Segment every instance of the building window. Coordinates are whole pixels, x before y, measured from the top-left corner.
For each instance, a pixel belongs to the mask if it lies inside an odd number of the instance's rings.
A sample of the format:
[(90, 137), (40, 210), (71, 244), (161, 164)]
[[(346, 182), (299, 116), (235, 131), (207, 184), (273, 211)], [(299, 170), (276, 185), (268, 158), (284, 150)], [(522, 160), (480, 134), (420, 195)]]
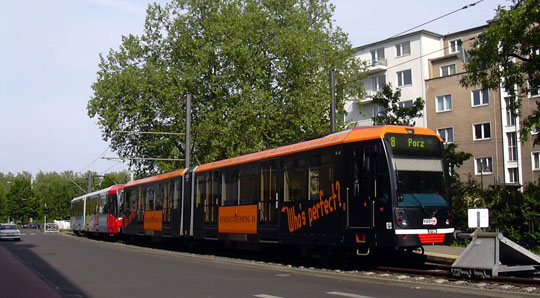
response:
[(518, 169), (516, 168), (508, 168), (508, 183), (518, 183)]
[(440, 137), (443, 138), (445, 144), (446, 143), (453, 143), (453, 128), (440, 128), (442, 129), (437, 129), (437, 131)]
[(384, 53), (384, 48), (378, 48), (380, 49), (372, 50), (371, 52), (372, 62), (372, 66), (374, 66), (378, 64), (377, 62), (382, 60), (385, 58)]
[(385, 114), (386, 110), (386, 108), (382, 106), (377, 105), (373, 107), (373, 112), (372, 117), (374, 117), (380, 114), (380, 113)]
[(461, 51), (462, 47), (462, 41), (459, 39), (455, 39), (457, 40), (453, 40), (449, 41), (449, 52), (450, 54), (455, 53), (457, 53)]
[(515, 126), (516, 122), (516, 117), (515, 115), (513, 106), (516, 104), (512, 102), (512, 97), (507, 97), (505, 98), (506, 110), (506, 125), (509, 126)]
[(472, 100), (472, 105), (473, 107), (487, 105), (489, 104), (489, 99), (488, 90), (484, 89), (480, 89), (482, 90), (473, 90), (471, 94)]
[(456, 73), (456, 65), (454, 64), (450, 64), (452, 65), (441, 66), (441, 73), (441, 77), (452, 75)]
[(479, 124), (474, 124), (473, 126), (473, 130), (474, 140), (486, 140), (491, 138), (490, 127), (490, 123), (481, 123)]
[(413, 105), (413, 100), (406, 100), (408, 101), (403, 101), (398, 103), (398, 106), (401, 108), (405, 108), (412, 107)]
[(412, 74), (410, 69), (408, 70), (397, 72), (397, 74), (398, 86), (400, 87), (410, 85), (412, 84)]
[(475, 159), (475, 171), (476, 175), (491, 174), (492, 172), (492, 158), (490, 157), (482, 157), (484, 158), (479, 158)]
[(400, 43), (395, 45), (396, 49), (396, 56), (399, 57), (407, 55), (411, 54), (410, 53), (410, 41), (405, 41), (407, 42)]
[(507, 133), (508, 149), (508, 155), (509, 161), (517, 161), (518, 154), (517, 149), (517, 137), (515, 132), (510, 132), (512, 133)]
[(540, 87), (532, 85), (529, 81), (528, 85), (529, 89), (529, 98), (536, 97), (540, 96), (539, 89), (539, 88)]
[(437, 96), (436, 99), (436, 112), (447, 112), (452, 110), (452, 99), (451, 95), (445, 95), (441, 96)]
[(385, 75), (380, 76), (372, 77), (373, 90), (376, 91), (380, 91), (386, 82), (385, 77)]
[(535, 171), (540, 171), (540, 152), (533, 152), (531, 153), (532, 157), (532, 170)]

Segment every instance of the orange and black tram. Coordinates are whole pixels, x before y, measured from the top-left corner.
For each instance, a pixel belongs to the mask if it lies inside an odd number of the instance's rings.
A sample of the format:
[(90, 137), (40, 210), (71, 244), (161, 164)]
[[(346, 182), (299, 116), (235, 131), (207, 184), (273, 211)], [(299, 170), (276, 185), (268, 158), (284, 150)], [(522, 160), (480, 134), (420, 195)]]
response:
[(440, 244), (450, 241), (454, 231), (451, 219), (449, 180), (441, 138), (431, 130), (415, 127), (381, 126), (377, 127), (360, 127), (311, 140), (129, 182), (124, 186), (124, 198), (121, 208), (123, 223), (122, 233), (128, 236), (144, 236), (156, 238), (181, 238), (187, 241), (220, 241), (224, 243), (251, 246), (266, 244), (287, 245), (319, 249), (355, 251), (359, 254), (367, 254), (372, 248), (401, 249), (413, 249), (429, 244)]

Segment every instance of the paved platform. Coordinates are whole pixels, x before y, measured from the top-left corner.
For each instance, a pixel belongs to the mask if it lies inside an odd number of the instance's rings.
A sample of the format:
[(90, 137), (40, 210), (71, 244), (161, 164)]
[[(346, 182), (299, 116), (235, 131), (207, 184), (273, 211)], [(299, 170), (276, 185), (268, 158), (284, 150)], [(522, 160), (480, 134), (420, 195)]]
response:
[(465, 249), (465, 247), (444, 246), (438, 245), (431, 245), (429, 246), (424, 246), (425, 255), (427, 260), (429, 261), (446, 263), (447, 264), (452, 264), (462, 253)]

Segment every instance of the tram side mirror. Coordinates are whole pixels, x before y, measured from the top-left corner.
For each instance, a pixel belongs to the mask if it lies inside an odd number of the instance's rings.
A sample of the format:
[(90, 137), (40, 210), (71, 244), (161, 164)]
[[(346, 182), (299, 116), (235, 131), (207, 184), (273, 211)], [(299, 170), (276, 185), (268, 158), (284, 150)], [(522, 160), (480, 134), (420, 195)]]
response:
[(402, 194), (398, 194), (397, 199), (399, 203), (403, 202), (404, 198), (403, 200), (403, 195)]

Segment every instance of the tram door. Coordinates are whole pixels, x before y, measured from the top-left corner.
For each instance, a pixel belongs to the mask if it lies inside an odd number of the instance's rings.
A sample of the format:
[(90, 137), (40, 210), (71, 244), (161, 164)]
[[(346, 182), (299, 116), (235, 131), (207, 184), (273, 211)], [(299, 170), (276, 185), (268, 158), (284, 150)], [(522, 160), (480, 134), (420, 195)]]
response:
[(278, 192), (278, 171), (277, 162), (275, 161), (266, 161), (260, 164), (259, 173), (259, 186), (258, 200), (259, 198), (258, 207), (258, 218), (259, 234), (262, 240), (278, 240), (278, 231), (277, 224), (279, 195)]
[(364, 146), (355, 148), (352, 151), (353, 162), (352, 167), (353, 184), (348, 194), (348, 226), (352, 228), (373, 228), (373, 208), (375, 192), (376, 174), (376, 146)]

